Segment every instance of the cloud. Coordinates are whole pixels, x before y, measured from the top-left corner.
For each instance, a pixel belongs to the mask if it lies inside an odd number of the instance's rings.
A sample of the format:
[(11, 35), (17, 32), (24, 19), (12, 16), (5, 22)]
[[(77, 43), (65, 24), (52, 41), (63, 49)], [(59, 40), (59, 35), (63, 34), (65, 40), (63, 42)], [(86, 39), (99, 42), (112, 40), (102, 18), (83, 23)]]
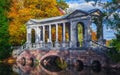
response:
[(101, 0), (100, 4), (99, 2), (97, 2), (96, 6), (94, 1), (85, 2), (87, 1), (84, 0), (70, 0), (68, 1), (67, 2), (69, 6), (69, 8), (67, 10), (68, 13), (77, 9), (86, 9), (84, 10), (89, 9), (97, 8), (100, 9), (102, 12), (103, 10), (102, 5), (108, 1), (112, 1), (110, 0)]
[(66, 2), (71, 4), (72, 3), (82, 3), (86, 1), (84, 0), (66, 0)]
[(95, 7), (91, 4), (94, 4), (94, 2), (90, 2), (86, 3), (88, 2), (79, 3), (75, 2), (76, 3), (69, 3), (69, 8), (67, 10), (68, 13), (72, 12), (77, 9), (80, 9), (84, 11), (96, 8), (97, 7)]
[[(103, 8), (99, 5), (101, 4), (96, 4), (98, 5), (94, 6), (95, 2), (94, 1), (86, 2), (83, 0), (78, 0), (80, 1), (76, 0), (72, 1), (74, 0), (69, 0), (71, 1), (67, 2), (69, 4), (69, 8), (67, 9), (67, 13), (70, 13), (76, 10), (77, 9), (86, 10), (84, 11), (96, 8), (100, 9), (102, 12)], [(110, 40), (114, 38), (115, 38), (114, 31), (112, 30), (107, 31), (107, 28), (105, 24), (104, 27), (104, 32), (103, 30), (104, 34), (103, 37), (104, 35), (104, 39)], [(92, 30), (96, 31), (96, 28), (94, 24), (91, 26)], [(109, 0), (104, 0), (103, 3), (106, 3), (104, 2)]]

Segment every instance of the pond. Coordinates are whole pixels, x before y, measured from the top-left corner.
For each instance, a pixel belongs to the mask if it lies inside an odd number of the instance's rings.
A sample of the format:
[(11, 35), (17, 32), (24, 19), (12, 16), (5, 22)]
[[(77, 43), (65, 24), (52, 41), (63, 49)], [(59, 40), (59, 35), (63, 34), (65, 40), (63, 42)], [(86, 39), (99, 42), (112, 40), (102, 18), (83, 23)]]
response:
[(19, 64), (7, 65), (9, 64), (0, 64), (0, 75), (120, 75), (120, 71), (119, 70), (111, 69), (97, 69), (85, 67), (81, 69), (79, 69), (79, 70), (73, 67), (70, 67), (64, 70), (59, 71), (57, 70), (55, 69), (57, 68), (51, 68), (52, 70), (51, 72), (49, 67), (49, 69), (45, 69), (45, 68), (41, 66), (36, 64), (37, 65), (32, 66), (28, 66), (27, 64), (27, 66), (23, 66)]

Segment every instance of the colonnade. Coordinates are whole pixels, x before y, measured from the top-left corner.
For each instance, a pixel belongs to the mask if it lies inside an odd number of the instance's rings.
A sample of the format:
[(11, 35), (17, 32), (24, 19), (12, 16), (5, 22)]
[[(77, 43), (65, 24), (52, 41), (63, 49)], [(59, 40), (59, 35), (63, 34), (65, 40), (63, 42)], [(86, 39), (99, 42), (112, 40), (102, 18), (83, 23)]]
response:
[[(58, 29), (59, 31), (59, 25), (63, 26), (62, 27), (62, 42), (64, 42), (65, 44), (66, 40), (66, 23), (56, 23), (56, 24), (42, 25), (36, 25), (32, 27), (28, 27), (27, 30), (27, 43), (32, 43), (31, 39), (33, 38), (31, 38), (32, 34), (32, 29), (36, 30), (35, 31), (35, 42), (36, 44), (41, 43), (50, 43), (52, 44), (53, 43), (52, 38), (52, 26), (55, 26), (56, 33), (55, 36), (56, 34), (55, 45), (58, 46), (59, 42), (58, 37), (59, 39), (59, 34)], [(48, 34), (47, 34), (46, 34), (45, 30), (46, 32), (46, 28), (48, 25)], [(45, 37), (47, 35), (48, 35), (48, 37), (47, 42), (44, 40), (46, 40)], [(69, 38), (70, 38), (70, 37), (69, 36)], [(70, 40), (69, 39), (69, 41), (70, 41)]]

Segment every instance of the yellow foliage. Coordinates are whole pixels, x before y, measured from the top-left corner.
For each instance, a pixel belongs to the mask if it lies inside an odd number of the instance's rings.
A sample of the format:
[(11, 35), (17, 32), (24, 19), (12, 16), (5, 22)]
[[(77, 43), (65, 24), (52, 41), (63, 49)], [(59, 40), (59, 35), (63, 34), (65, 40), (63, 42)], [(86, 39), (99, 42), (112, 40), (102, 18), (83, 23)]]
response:
[[(62, 42), (62, 25), (59, 25), (58, 28), (58, 41), (61, 42)], [(55, 42), (56, 40), (56, 26), (53, 26), (52, 29), (51, 34), (52, 32), (52, 41)], [(48, 33), (50, 32), (46, 31), (45, 35), (46, 33), (45, 38), (46, 43), (48, 38), (49, 38)], [(69, 36), (68, 32), (66, 32), (65, 37), (66, 37), (66, 41), (68, 41)]]
[(92, 40), (95, 41), (97, 40), (97, 36), (96, 32), (92, 31)]
[[(11, 40), (10, 38), (10, 43), (12, 43), (14, 45), (19, 45), (23, 43), (25, 41), (26, 37), (26, 32), (24, 24), (30, 19), (32, 18), (36, 19), (37, 17), (37, 19), (41, 18), (45, 18), (50, 17), (57, 16), (61, 15), (60, 12), (56, 6), (57, 4), (56, 0), (11, 0), (10, 12), (9, 10), (8, 14), (8, 18), (10, 19), (9, 31), (10, 35)], [(60, 38), (59, 40), (61, 40)]]

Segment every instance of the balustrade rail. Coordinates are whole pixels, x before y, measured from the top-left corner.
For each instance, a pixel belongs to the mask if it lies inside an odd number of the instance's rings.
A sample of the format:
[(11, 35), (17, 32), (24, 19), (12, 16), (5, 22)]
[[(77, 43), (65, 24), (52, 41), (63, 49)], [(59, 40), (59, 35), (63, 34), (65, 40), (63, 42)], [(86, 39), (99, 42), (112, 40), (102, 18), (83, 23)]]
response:
[(69, 42), (60, 42), (62, 43), (58, 42), (56, 46), (56, 43), (49, 42), (47, 43), (41, 42), (43, 43), (25, 43), (24, 45), (20, 46), (13, 46), (12, 49), (15, 50), (21, 50), (30, 49), (43, 48), (50, 48), (48, 49), (57, 48), (66, 48), (70, 47), (70, 46)]
[(110, 46), (109, 47), (105, 45), (95, 41), (91, 41), (92, 43), (92, 49), (97, 51), (100, 52), (98, 51), (105, 53), (109, 51), (114, 47)]

